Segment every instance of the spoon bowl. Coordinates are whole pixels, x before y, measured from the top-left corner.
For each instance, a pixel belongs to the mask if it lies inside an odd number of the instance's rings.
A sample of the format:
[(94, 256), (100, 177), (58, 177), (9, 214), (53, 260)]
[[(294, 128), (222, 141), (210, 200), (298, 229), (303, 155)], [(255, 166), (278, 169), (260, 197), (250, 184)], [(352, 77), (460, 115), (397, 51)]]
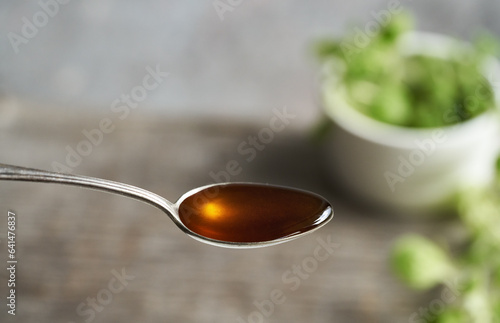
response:
[(204, 186), (193, 189), (182, 195), (175, 204), (152, 192), (127, 184), (91, 177), (47, 171), (4, 164), (0, 164), (0, 180), (22, 181), (66, 184), (123, 195), (149, 204), (163, 211), (187, 235), (204, 243), (229, 248), (253, 248), (269, 246), (292, 240), (319, 229), (333, 218), (333, 210), (329, 202), (319, 195), (306, 191), (279, 186), (251, 183), (221, 183)]

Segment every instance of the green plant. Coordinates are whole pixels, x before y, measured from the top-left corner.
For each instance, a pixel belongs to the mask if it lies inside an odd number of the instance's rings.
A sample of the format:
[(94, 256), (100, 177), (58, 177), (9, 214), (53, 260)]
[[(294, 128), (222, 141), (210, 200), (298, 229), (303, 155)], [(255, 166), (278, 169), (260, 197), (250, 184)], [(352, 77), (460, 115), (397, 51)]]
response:
[[(405, 235), (396, 242), (391, 253), (391, 266), (398, 277), (410, 287), (423, 290), (432, 288), (440, 284), (445, 284), (450, 281), (456, 281), (459, 287), (456, 299), (448, 303), (444, 309), (425, 318), (427, 322), (480, 323), (500, 323), (500, 157), (497, 162), (497, 180), (490, 186), (486, 187), (465, 189), (458, 194), (457, 201), (457, 211), (461, 225), (465, 231), (465, 235), (460, 243), (462, 247), (458, 253), (451, 253), (426, 237), (415, 235)], [(421, 317), (419, 322), (423, 322), (425, 317)]]
[[(341, 39), (320, 41), (316, 47), (316, 53), (327, 70), (325, 75), (333, 75), (338, 81), (337, 86), (325, 90), (333, 91), (338, 95), (344, 95), (347, 102), (361, 112), (379, 121), (405, 127), (439, 127), (458, 123), (472, 118), (495, 106), (490, 83), (481, 75), (480, 70), (489, 54), (495, 50), (496, 42), (486, 37), (467, 50), (457, 45), (449, 59), (420, 55), (403, 55), (398, 46), (403, 36), (413, 28), (413, 20), (409, 14), (399, 14), (392, 17), (387, 25), (381, 27), (378, 33), (370, 38), (362, 47), (353, 45), (353, 35), (348, 35)], [(336, 107), (325, 107), (330, 110)]]

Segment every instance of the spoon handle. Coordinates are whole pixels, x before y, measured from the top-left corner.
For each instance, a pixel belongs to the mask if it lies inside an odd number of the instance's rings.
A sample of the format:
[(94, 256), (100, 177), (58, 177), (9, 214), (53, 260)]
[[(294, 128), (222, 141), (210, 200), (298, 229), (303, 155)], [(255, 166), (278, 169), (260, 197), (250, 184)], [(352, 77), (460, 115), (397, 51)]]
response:
[(134, 186), (113, 181), (79, 175), (67, 174), (9, 165), (0, 163), (0, 180), (22, 181), (50, 183), (56, 183), (76, 186), (114, 193), (142, 201), (158, 208), (167, 213), (176, 224), (179, 224), (179, 220), (173, 215), (177, 213), (174, 204), (154, 193)]

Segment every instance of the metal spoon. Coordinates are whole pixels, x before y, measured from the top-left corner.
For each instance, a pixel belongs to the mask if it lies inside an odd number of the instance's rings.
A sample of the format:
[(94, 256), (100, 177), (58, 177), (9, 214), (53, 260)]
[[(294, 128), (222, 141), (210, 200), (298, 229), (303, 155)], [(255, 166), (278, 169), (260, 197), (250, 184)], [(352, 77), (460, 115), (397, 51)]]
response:
[(244, 183), (225, 183), (209, 185), (193, 189), (181, 196), (177, 202), (173, 203), (156, 194), (137, 187), (112, 181), (84, 176), (60, 173), (9, 165), (0, 164), (0, 180), (58, 183), (77, 186), (119, 194), (147, 203), (160, 209), (185, 233), (191, 237), (205, 243), (222, 247), (237, 248), (253, 248), (274, 245), (298, 238), (323, 226), (333, 218), (333, 210), (330, 204), (320, 196), (306, 191), (264, 184)]

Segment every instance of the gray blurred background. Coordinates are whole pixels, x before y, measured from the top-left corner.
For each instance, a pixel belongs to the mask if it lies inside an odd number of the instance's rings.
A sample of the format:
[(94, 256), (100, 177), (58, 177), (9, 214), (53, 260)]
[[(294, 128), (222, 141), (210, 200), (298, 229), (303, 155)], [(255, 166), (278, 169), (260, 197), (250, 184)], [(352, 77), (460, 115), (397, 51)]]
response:
[(203, 116), (229, 118), (250, 118), (261, 120), (267, 117), (267, 111), (273, 107), (288, 106), (299, 112), (303, 122), (310, 122), (317, 114), (317, 108), (314, 104), (316, 93), (316, 66), (311, 50), (312, 43), (320, 37), (337, 36), (358, 27), (363, 28), (366, 22), (374, 20), (373, 14), (387, 9), (391, 2), (416, 14), (419, 29), (444, 33), (468, 39), (483, 27), (499, 35), (500, 25), (498, 18), (500, 3), (493, 0), (401, 1), (233, 1), (218, 14), (213, 1), (190, 3), (179, 1), (89, 1), (65, 0), (66, 4), (60, 4), (57, 13), (39, 28), (35, 36), (19, 45), (17, 55), (7, 35), (12, 32), (22, 36), (23, 16), (33, 23), (33, 16), (42, 9), (37, 1), (2, 1), (0, 16), (0, 28), (2, 35), (0, 42), (0, 90), (26, 98), (61, 105), (68, 109), (77, 106), (92, 109), (108, 109), (112, 101), (138, 84), (142, 77), (146, 66), (158, 66), (170, 74), (167, 84), (151, 93), (143, 103), (143, 108), (166, 117)]
[[(402, 1), (211, 1), (199, 2), (173, 1), (77, 1), (4, 1), (0, 1), (0, 162), (53, 170), (55, 162), (67, 166), (68, 147), (75, 149), (85, 138), (82, 131), (97, 128), (103, 119), (110, 118), (115, 129), (68, 171), (119, 181), (146, 188), (172, 200), (196, 186), (214, 183), (210, 173), (222, 171), (229, 160), (238, 160), (243, 172), (230, 180), (266, 182), (303, 188), (320, 193), (333, 203), (336, 216), (325, 228), (301, 239), (271, 248), (239, 251), (211, 247), (188, 238), (157, 210), (125, 198), (76, 188), (28, 183), (0, 182), (0, 295), (6, 295), (7, 270), (1, 270), (6, 263), (5, 216), (10, 209), (18, 214), (18, 316), (7, 315), (5, 304), (0, 304), (0, 322), (321, 322), (407, 322), (413, 313), (437, 296), (432, 293), (412, 293), (393, 277), (386, 262), (393, 240), (408, 231), (439, 235), (450, 227), (443, 221), (429, 223), (415, 219), (387, 216), (385, 212), (343, 192), (325, 178), (321, 148), (308, 141), (309, 131), (322, 113), (318, 98), (318, 66), (311, 49), (318, 38), (342, 35), (375, 20), (374, 15), (395, 4), (416, 14), (418, 28), (470, 39), (482, 28), (500, 36), (500, 2), (492, 0)], [(268, 125), (276, 110), (285, 108), (296, 117), (250, 162), (236, 148)], [(296, 291), (282, 277), (296, 265), (304, 266), (319, 244), (318, 239), (329, 239), (339, 246), (301, 282)], [(122, 99), (143, 84), (144, 76), (156, 69), (168, 74), (125, 115)], [(122, 291), (105, 300), (109, 281), (121, 270), (134, 277)], [(287, 300), (274, 307), (270, 315), (254, 314), (275, 289), (283, 291)], [(92, 311), (87, 301), (100, 295), (103, 307)], [(222, 3), (226, 10), (221, 15), (213, 5)], [(87, 315), (77, 311), (82, 302)]]

